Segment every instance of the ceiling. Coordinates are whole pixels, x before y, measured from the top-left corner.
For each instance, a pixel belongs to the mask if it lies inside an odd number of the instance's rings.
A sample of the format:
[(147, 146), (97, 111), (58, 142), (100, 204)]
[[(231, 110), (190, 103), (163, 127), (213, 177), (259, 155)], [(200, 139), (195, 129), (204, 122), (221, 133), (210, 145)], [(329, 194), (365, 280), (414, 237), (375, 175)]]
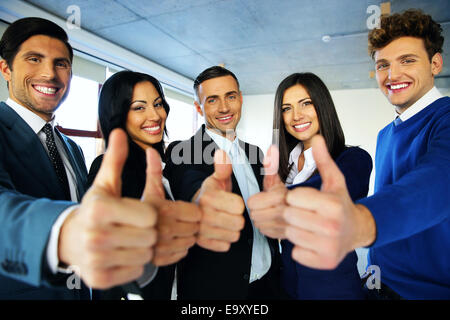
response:
[[(318, 74), (331, 90), (342, 89), (375, 88), (377, 83), (369, 75), (374, 66), (367, 53), (367, 20), (371, 18), (372, 12), (366, 13), (369, 5), (379, 5), (386, 0), (149, 0), (31, 0), (27, 2), (64, 19), (68, 17), (67, 8), (71, 5), (78, 5), (81, 13), (81, 28), (110, 41), (193, 80), (203, 70), (213, 65), (223, 64), (237, 75), (244, 94), (272, 94), (281, 80), (291, 73), (309, 71)], [(450, 88), (450, 0), (391, 0), (391, 12), (399, 12), (409, 8), (419, 8), (432, 15), (435, 21), (442, 23), (446, 40), (444, 47), (444, 70), (436, 81), (437, 87)], [(326, 34), (332, 39), (328, 42), (321, 41)]]

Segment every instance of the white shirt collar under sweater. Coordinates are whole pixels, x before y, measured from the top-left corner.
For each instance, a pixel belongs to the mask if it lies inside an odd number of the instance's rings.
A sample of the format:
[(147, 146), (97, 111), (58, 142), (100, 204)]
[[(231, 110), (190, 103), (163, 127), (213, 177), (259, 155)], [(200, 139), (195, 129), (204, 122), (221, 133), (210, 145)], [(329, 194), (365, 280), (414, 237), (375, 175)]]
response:
[(438, 99), (443, 97), (443, 96), (436, 87), (434, 87), (431, 89), (423, 96), (412, 105), (403, 112), (399, 117), (403, 122), (407, 120), (419, 112), (424, 109)]

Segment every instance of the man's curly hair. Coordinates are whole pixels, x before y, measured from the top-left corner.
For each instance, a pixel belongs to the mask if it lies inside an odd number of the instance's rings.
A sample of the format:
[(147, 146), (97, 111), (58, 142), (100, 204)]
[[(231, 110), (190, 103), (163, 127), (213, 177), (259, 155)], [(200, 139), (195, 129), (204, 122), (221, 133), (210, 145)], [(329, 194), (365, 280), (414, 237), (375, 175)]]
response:
[(441, 26), (433, 20), (431, 16), (423, 13), (421, 10), (414, 9), (410, 9), (401, 13), (397, 13), (390, 15), (381, 15), (380, 28), (376, 28), (370, 31), (368, 35), (368, 39), (369, 43), (368, 48), (369, 54), (373, 60), (375, 51), (384, 47), (394, 40), (401, 37), (409, 36), (423, 39), (428, 56), (431, 62), (432, 57), (437, 53), (442, 53), (442, 49), (444, 38), (441, 34), (442, 30)]

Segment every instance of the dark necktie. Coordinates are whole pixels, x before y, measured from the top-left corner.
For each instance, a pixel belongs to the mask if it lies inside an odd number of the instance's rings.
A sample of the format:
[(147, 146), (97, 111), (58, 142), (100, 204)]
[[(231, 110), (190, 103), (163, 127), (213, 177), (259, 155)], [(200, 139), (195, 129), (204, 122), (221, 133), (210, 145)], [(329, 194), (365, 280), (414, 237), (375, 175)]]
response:
[(48, 122), (42, 130), (46, 136), (46, 143), (49, 153), (49, 155), (56, 173), (62, 187), (67, 200), (71, 200), (70, 192), (67, 175), (65, 169), (63, 162), (60, 156), (55, 143), (52, 127)]

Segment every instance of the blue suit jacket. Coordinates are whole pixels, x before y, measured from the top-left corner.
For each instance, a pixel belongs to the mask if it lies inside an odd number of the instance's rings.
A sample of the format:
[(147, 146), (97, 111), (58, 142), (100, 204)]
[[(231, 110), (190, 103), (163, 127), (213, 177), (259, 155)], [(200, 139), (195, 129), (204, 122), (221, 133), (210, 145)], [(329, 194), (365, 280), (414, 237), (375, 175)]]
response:
[[(0, 299), (72, 299), (87, 298), (85, 290), (69, 290), (66, 286), (66, 277), (53, 276), (48, 267), (46, 255), (46, 248), (52, 226), (57, 218), (63, 211), (75, 203), (63, 200), (65, 192), (61, 189), (51, 162), (41, 142), (35, 133), (21, 117), (12, 109), (3, 102), (0, 105)], [(68, 155), (71, 164), (76, 175), (79, 198), (84, 194), (84, 187), (87, 177), (87, 171), (80, 147), (64, 135), (59, 134)]]

